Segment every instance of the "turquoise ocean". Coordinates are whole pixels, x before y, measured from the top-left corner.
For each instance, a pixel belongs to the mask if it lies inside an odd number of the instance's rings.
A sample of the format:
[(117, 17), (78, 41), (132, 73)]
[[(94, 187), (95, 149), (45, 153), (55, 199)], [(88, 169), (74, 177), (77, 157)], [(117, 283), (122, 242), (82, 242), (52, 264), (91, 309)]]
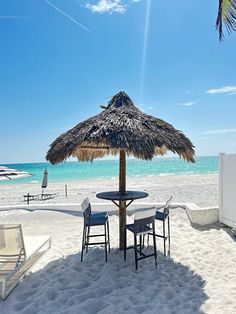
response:
[[(0, 184), (38, 183), (42, 181), (43, 172), (45, 168), (48, 170), (48, 178), (49, 182), (63, 182), (65, 183), (69, 181), (78, 180), (98, 178), (109, 178), (118, 176), (119, 162), (116, 158), (111, 160), (105, 159), (101, 160), (97, 160), (93, 162), (87, 162), (69, 161), (55, 165), (46, 162), (38, 163), (0, 164), (3, 166), (29, 172), (32, 176), (15, 180), (4, 180), (0, 181)], [(218, 156), (210, 156), (206, 157), (196, 157), (196, 163), (189, 163), (177, 158), (155, 158), (151, 161), (144, 161), (137, 159), (127, 159), (127, 175), (135, 177), (142, 176), (163, 175), (196, 174), (207, 174), (218, 173)]]

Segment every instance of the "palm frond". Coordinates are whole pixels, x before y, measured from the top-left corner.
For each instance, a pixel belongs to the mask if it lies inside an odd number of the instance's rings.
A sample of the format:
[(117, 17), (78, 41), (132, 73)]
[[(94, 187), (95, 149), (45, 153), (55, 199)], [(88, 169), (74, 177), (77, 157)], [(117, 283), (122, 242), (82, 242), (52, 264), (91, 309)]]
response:
[(228, 33), (230, 33), (235, 30), (236, 30), (236, 0), (219, 0), (218, 17), (217, 15), (216, 25), (216, 29), (218, 30), (220, 42), (223, 39), (224, 35), (223, 28), (223, 23)]

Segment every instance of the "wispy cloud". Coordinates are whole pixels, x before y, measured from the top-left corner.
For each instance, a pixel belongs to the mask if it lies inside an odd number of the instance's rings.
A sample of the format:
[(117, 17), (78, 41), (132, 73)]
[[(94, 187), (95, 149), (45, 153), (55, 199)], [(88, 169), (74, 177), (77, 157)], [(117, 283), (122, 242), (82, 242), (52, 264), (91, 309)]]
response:
[(3, 19), (24, 19), (28, 17), (25, 16), (16, 16), (12, 15), (14, 16), (6, 15), (1, 15), (0, 13), (0, 20)]
[(115, 12), (116, 13), (125, 13), (126, 9), (124, 4), (123, 4), (121, 0), (99, 0), (96, 4), (86, 3), (85, 6), (87, 8), (93, 12), (102, 14), (103, 13), (109, 13), (111, 14)]
[(210, 135), (211, 133), (211, 135), (220, 134), (235, 133), (236, 133), (236, 128), (232, 128), (230, 129), (223, 129), (209, 130), (201, 132), (201, 134), (206, 134)]
[(60, 13), (66, 17), (78, 26), (83, 29), (87, 31), (88, 32), (92, 32), (89, 29), (82, 24), (80, 23), (68, 14), (62, 10), (57, 7), (52, 3), (48, 0), (44, 0), (44, 1)]
[(189, 107), (195, 105), (195, 102), (193, 101), (189, 101), (187, 102), (179, 103), (179, 105)]
[(224, 86), (224, 87), (212, 89), (207, 90), (206, 92), (210, 94), (227, 94), (231, 95), (236, 94), (236, 86)]

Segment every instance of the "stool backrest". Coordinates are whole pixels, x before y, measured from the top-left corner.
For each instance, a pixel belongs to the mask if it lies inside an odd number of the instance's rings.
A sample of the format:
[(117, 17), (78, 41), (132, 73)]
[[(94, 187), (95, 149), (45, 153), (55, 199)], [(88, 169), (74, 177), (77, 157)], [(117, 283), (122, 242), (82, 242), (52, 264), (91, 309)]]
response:
[(88, 197), (86, 197), (81, 204), (81, 206), (83, 214), (85, 221), (86, 221), (90, 218), (91, 212), (91, 205)]
[(142, 225), (152, 224), (154, 222), (155, 218), (155, 213), (156, 211), (154, 207), (150, 209), (145, 209), (141, 211), (136, 212), (135, 215), (134, 220), (134, 224), (141, 226)]
[(164, 208), (164, 212), (165, 214), (169, 214), (170, 204), (173, 197), (172, 194), (168, 200), (167, 200), (165, 205)]

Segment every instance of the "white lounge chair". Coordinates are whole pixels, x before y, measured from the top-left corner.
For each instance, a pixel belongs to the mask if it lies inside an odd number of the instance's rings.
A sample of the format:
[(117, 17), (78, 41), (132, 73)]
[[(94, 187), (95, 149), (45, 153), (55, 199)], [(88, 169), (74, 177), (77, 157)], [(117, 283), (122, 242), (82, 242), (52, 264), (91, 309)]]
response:
[(0, 227), (0, 298), (4, 300), (11, 292), (17, 285), (38, 259), (50, 248), (51, 244), (51, 236), (27, 236), (23, 237), (22, 229), (20, 224), (1, 224)]

